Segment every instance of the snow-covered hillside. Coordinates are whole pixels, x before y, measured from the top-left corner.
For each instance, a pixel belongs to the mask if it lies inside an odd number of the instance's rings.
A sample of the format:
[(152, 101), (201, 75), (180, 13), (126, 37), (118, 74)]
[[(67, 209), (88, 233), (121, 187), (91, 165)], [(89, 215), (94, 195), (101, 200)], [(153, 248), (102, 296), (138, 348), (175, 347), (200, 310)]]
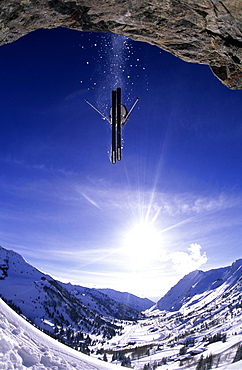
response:
[(43, 370), (47, 369), (66, 370), (98, 370), (117, 369), (119, 367), (91, 358), (68, 347), (49, 337), (31, 325), (13, 311), (0, 299), (0, 369), (13, 369), (22, 370), (26, 369), (33, 370)]
[(161, 298), (153, 308), (154, 309), (173, 311), (177, 311), (184, 305), (191, 307), (199, 301), (203, 301), (206, 303), (224, 294), (234, 288), (242, 290), (241, 284), (242, 280), (242, 259), (239, 259), (230, 266), (222, 268), (210, 270), (205, 272), (198, 270), (192, 272), (185, 276)]
[[(223, 370), (242, 370), (242, 259), (235, 261), (231, 266), (207, 271), (194, 271), (183, 278), (154, 306), (146, 310), (141, 319), (132, 320), (139, 312), (117, 300), (132, 296), (109, 290), (110, 297), (102, 291), (61, 283), (31, 266), (18, 254), (0, 247), (0, 293), (15, 309), (19, 306), (26, 316), (44, 329), (51, 328), (53, 335), (78, 350), (89, 354), (96, 359), (100, 358), (118, 365), (130, 366), (136, 370), (145, 370), (158, 368), (166, 370), (179, 370), (183, 369), (200, 370), (217, 368)], [(48, 337), (43, 341), (43, 334), (23, 320), (11, 311), (6, 311), (6, 304), (0, 303), (0, 361), (4, 361), (3, 369), (23, 369), (27, 367), (34, 370), (47, 368), (56, 369), (104, 369), (107, 365), (103, 362), (97, 363), (66, 347), (59, 347), (59, 343)], [(115, 319), (115, 315), (127, 316), (131, 320), (122, 321)], [(79, 359), (85, 361), (79, 364)]]
[[(50, 332), (58, 334), (69, 327), (76, 332), (99, 334), (111, 337), (120, 329), (119, 319), (132, 320), (140, 317), (140, 313), (132, 308), (114, 300), (103, 293), (96, 290), (59, 282), (54, 279), (50, 276), (41, 272), (29, 264), (18, 254), (0, 247), (0, 293), (2, 298), (9, 303), (18, 307), (24, 315), (39, 327)], [(62, 339), (66, 339), (64, 333)]]
[(124, 334), (113, 338), (107, 347), (108, 352), (112, 351), (114, 357), (119, 358), (123, 353), (131, 359), (131, 364), (135, 369), (146, 370), (158, 367), (167, 370), (189, 369), (193, 370), (224, 369), (242, 370), (242, 260), (237, 260), (231, 266), (205, 272), (195, 271), (182, 278), (154, 307), (146, 311), (147, 318), (132, 325), (126, 326)]
[(121, 292), (111, 289), (99, 289), (97, 290), (107, 295), (111, 298), (121, 303), (124, 303), (138, 311), (143, 311), (148, 309), (154, 305), (154, 302), (146, 298), (140, 298), (134, 295), (127, 292)]
[(117, 357), (123, 354), (130, 357), (132, 366), (136, 369), (144, 370), (153, 369), (157, 367), (166, 370), (190, 369), (190, 370), (227, 369), (242, 370), (242, 294), (241, 290), (242, 282), (241, 278), (236, 279), (238, 272), (239, 265), (236, 261), (228, 271), (226, 282), (228, 290), (221, 286), (221, 295), (215, 288), (212, 292), (204, 290), (200, 295), (195, 295), (182, 306), (179, 311), (146, 310), (147, 318), (132, 325), (126, 326), (123, 335), (114, 337), (106, 348), (108, 352), (112, 350), (113, 356)]

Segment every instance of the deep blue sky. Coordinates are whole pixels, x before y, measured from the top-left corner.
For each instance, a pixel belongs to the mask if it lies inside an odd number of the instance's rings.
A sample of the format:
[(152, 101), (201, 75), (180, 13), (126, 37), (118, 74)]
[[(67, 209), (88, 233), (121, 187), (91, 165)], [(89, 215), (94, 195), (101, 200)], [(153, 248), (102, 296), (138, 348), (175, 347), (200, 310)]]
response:
[[(1, 120), (0, 171), (0, 245), (21, 253), (31, 264), (53, 275), (81, 285), (113, 288), (151, 297), (159, 297), (185, 274), (196, 268), (207, 269), (228, 265), (241, 256), (242, 156), (241, 140), (242, 92), (229, 90), (218, 81), (207, 66), (186, 63), (154, 46), (134, 41), (122, 36), (79, 32), (65, 29), (37, 30), (13, 43), (0, 47), (0, 114)], [(124, 129), (123, 160), (114, 165), (109, 162), (111, 135), (110, 125), (85, 103), (86, 98), (105, 114), (109, 115), (111, 89), (122, 86), (124, 104), (130, 108), (138, 95), (140, 99)]]

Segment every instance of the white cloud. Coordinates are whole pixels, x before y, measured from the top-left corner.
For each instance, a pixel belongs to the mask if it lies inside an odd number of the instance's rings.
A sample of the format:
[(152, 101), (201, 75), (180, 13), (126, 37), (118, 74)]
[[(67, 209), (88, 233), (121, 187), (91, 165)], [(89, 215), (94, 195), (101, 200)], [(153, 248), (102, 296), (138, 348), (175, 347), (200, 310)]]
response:
[(156, 215), (166, 215), (170, 217), (178, 216), (186, 216), (188, 217), (226, 210), (235, 207), (241, 207), (241, 194), (225, 193), (219, 193), (207, 196), (191, 193), (183, 193), (175, 194), (167, 192), (161, 192), (148, 189), (144, 190), (124, 186), (120, 187), (115, 183), (115, 187), (110, 183), (103, 183), (97, 179), (96, 184), (86, 182), (73, 183), (72, 196), (76, 199), (75, 192), (84, 196), (87, 201), (100, 208), (104, 211), (108, 209), (118, 209), (122, 208), (122, 210), (131, 213), (133, 217), (148, 216), (150, 220)]
[(92, 199), (85, 194), (83, 193), (80, 194), (91, 204), (97, 208), (101, 210), (102, 208)]
[(171, 261), (173, 265), (173, 269), (179, 273), (180, 274), (188, 274), (188, 273), (197, 269), (201, 266), (206, 263), (208, 259), (205, 251), (202, 255), (201, 252), (201, 247), (200, 245), (196, 243), (192, 243), (188, 249), (188, 252), (186, 252), (176, 251), (162, 256), (162, 261)]

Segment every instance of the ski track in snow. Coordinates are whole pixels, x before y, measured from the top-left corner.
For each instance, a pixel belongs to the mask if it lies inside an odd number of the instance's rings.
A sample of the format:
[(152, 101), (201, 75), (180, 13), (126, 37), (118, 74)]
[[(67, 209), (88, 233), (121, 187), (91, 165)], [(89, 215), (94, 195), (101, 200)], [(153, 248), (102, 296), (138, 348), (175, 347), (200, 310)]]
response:
[(118, 369), (119, 367), (91, 358), (68, 347), (51, 338), (34, 327), (13, 311), (0, 299), (0, 370), (14, 370), (12, 369), (23, 370), (27, 369), (34, 370), (43, 370), (47, 369), (56, 370), (97, 370)]

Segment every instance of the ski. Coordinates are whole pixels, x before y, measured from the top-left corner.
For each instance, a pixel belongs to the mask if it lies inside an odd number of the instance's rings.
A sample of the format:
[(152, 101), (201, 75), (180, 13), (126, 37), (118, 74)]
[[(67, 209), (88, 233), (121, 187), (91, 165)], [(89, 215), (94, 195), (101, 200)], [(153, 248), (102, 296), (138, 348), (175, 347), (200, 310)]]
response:
[(117, 159), (116, 152), (116, 132), (117, 114), (117, 92), (118, 91), (114, 90), (112, 92), (112, 112), (111, 116), (112, 134), (112, 138), (111, 157), (111, 161), (114, 165), (116, 162), (116, 157)]
[(109, 122), (111, 126), (112, 136), (111, 152), (110, 159), (114, 165), (118, 159), (119, 162), (122, 158), (122, 126), (124, 126), (129, 118), (130, 115), (137, 103), (138, 103), (139, 97), (136, 98), (136, 99), (129, 112), (126, 107), (126, 106), (121, 103), (121, 89), (119, 86), (116, 90), (112, 90), (112, 104), (109, 117), (107, 117), (99, 110), (92, 104), (87, 100), (84, 101), (98, 113), (102, 118)]
[(117, 159), (120, 161), (122, 157), (122, 134), (121, 129), (122, 131), (121, 120), (121, 88), (117, 88), (116, 92), (117, 100), (117, 110), (116, 108), (117, 114)]

